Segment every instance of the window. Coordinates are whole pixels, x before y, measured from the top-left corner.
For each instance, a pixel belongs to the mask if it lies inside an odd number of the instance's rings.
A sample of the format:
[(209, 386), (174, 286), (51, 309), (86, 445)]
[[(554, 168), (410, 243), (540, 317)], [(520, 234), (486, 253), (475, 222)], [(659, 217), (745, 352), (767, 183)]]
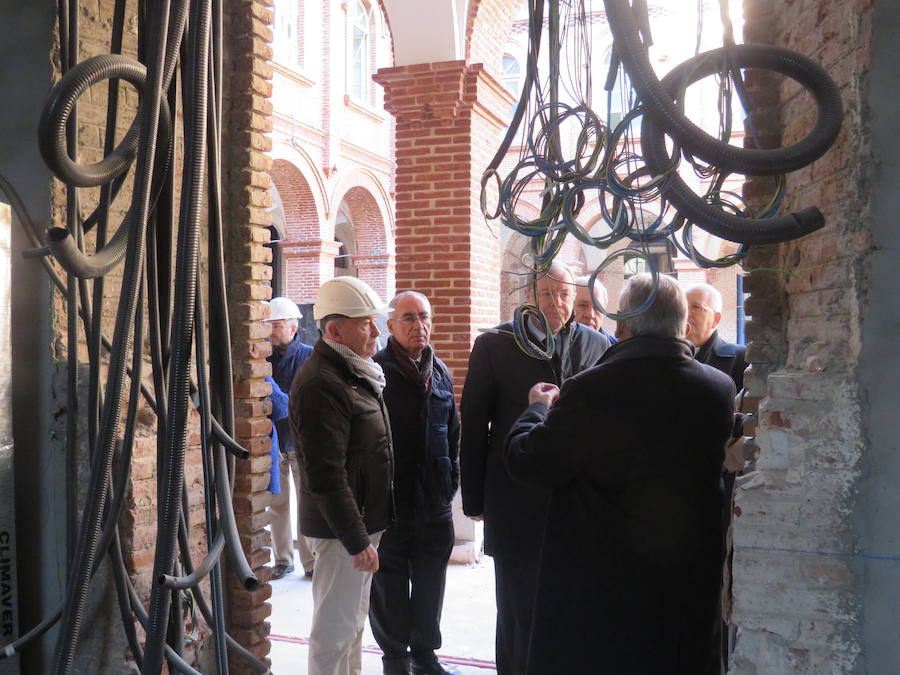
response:
[[(601, 90), (605, 97), (598, 109), (606, 112), (608, 116), (607, 122), (610, 129), (614, 129), (622, 120), (632, 107), (630, 82), (623, 68), (620, 63), (617, 73), (615, 82), (611, 91)], [(604, 60), (603, 81), (605, 83), (612, 56), (612, 48), (606, 52)]]
[(276, 0), (274, 8), (273, 56), (275, 61), (293, 67), (300, 66), (298, 56), (298, 37), (297, 32), (299, 27), (298, 14), (298, 0)]
[(500, 81), (503, 87), (513, 95), (517, 99), (512, 105), (510, 111), (510, 117), (513, 116), (518, 106), (518, 101), (521, 91), (521, 84), (522, 80), (521, 73), (521, 68), (517, 60), (512, 56), (508, 54), (504, 54), (502, 61), (502, 71), (500, 77)]
[(362, 0), (355, 0), (352, 10), (351, 47), (350, 62), (349, 93), (351, 98), (359, 101), (368, 102), (371, 85), (370, 51), (371, 13), (369, 6)]

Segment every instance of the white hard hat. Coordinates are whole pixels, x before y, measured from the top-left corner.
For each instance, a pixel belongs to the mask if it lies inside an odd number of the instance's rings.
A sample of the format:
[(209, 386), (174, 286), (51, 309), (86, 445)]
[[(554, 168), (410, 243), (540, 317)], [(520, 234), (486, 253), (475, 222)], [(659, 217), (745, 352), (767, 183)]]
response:
[(329, 315), (340, 315), (353, 318), (387, 313), (389, 309), (370, 286), (358, 278), (349, 276), (342, 276), (325, 282), (320, 288), (314, 306), (314, 319), (317, 321)]
[(268, 302), (270, 314), (267, 321), (271, 321), (291, 319), (301, 319), (302, 315), (296, 303), (286, 297), (276, 297)]

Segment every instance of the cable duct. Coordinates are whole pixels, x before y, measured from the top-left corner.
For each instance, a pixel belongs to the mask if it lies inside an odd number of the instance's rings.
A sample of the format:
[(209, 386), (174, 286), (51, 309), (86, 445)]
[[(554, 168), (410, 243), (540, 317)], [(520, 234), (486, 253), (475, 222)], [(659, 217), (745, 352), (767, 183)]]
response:
[[(505, 136), (482, 177), (481, 207), (487, 221), (496, 220), (529, 239), (531, 245), (518, 264), (529, 284), (549, 268), (569, 234), (588, 246), (607, 249), (624, 240), (628, 245), (607, 257), (591, 274), (590, 286), (616, 260), (626, 257), (641, 259), (655, 278), (659, 273), (649, 247), (658, 243), (681, 252), (700, 267), (723, 267), (739, 263), (752, 245), (780, 243), (808, 234), (824, 226), (824, 216), (814, 205), (789, 213), (779, 213), (785, 190), (784, 174), (806, 167), (828, 151), (840, 131), (843, 115), (839, 89), (825, 71), (805, 56), (774, 46), (735, 43), (726, 0), (720, 0), (723, 35), (721, 48), (699, 52), (702, 15), (700, 10), (697, 54), (658, 80), (650, 60), (650, 19), (646, 0), (604, 0), (605, 14), (614, 40), (606, 82), (607, 108), (604, 114), (593, 107), (591, 23), (583, 1), (528, 0), (529, 33), (526, 69), (519, 102)], [(753, 124), (755, 109), (744, 80), (746, 69), (773, 71), (797, 82), (812, 98), (818, 115), (808, 135), (782, 148), (763, 148)], [(715, 136), (693, 123), (683, 111), (686, 91), (693, 83), (714, 76), (718, 83), (719, 129)], [(546, 318), (534, 305), (524, 305), (516, 311), (513, 331), (520, 348), (536, 358), (550, 358), (550, 343), (536, 344), (528, 334), (547, 334)], [(731, 174), (773, 176), (774, 193), (767, 204), (752, 207), (724, 186)], [(704, 257), (692, 243), (695, 227), (739, 245), (737, 253), (714, 261)], [(735, 94), (747, 114), (749, 148), (731, 144)], [(578, 218), (587, 204), (599, 205), (603, 234), (593, 236)], [(520, 157), (504, 177), (498, 170), (517, 137)], [(525, 193), (540, 194), (539, 216), (522, 206)], [(688, 167), (701, 179), (702, 193), (695, 192), (680, 173)], [(629, 93), (614, 101), (612, 96), (627, 75)], [(615, 319), (625, 319), (644, 309), (617, 315), (596, 303), (597, 309)], [(539, 324), (534, 331), (525, 330), (526, 321)], [(621, 112), (621, 120), (613, 114), (614, 103)], [(648, 218), (647, 204), (658, 215)]]
[[(63, 75), (49, 95), (38, 126), (40, 152), (50, 170), (67, 186), (66, 226), (39, 232), (12, 186), (0, 176), (0, 189), (7, 193), (34, 247), (26, 255), (40, 259), (55, 288), (67, 299), (69, 354), (68, 442), (69, 570), (65, 599), (45, 620), (9, 645), (0, 645), (0, 659), (11, 657), (58, 623), (52, 673), (72, 673), (92, 577), (106, 555), (111, 563), (122, 624), (133, 658), (144, 675), (157, 675), (166, 664), (170, 672), (198, 673), (184, 656), (183, 601), (187, 592), (212, 631), (217, 673), (228, 673), (229, 650), (258, 673), (269, 669), (226, 633), (222, 553), (242, 586), (252, 590), (259, 585), (243, 553), (232, 506), (236, 459), (250, 456), (235, 440), (228, 304), (226, 285), (221, 192), (222, 52), (222, 6), (220, 0), (165, 0), (138, 3), (138, 61), (122, 55), (126, 0), (115, 1), (110, 43), (112, 53), (78, 62), (79, 0), (58, 0), (58, 21)], [(150, 602), (144, 607), (127, 573), (117, 527), (129, 481), (140, 399), (154, 411), (157, 420), (158, 526)], [(191, 409), (199, 411), (208, 553), (198, 565), (191, 559), (185, 466)], [(77, 164), (78, 135), (77, 102), (92, 86), (110, 81), (103, 159), (92, 165)], [(121, 268), (121, 285), (111, 340), (102, 334), (104, 276)], [(123, 138), (116, 144), (120, 80), (137, 90), (140, 100), (137, 114)], [(77, 444), (79, 417), (86, 418), (90, 469), (84, 504), (77, 505)], [(108, 236), (111, 207), (129, 175), (134, 175), (130, 206), (114, 232)], [(83, 336), (89, 356), (87, 401), (78, 401), (79, 335)], [(79, 188), (100, 188), (99, 205), (86, 218), (81, 214)], [(176, 188), (174, 176), (175, 138), (184, 137), (182, 183)], [(152, 390), (143, 383), (144, 343), (149, 343)], [(208, 241), (207, 270), (201, 275), (201, 242)], [(85, 234), (93, 228), (97, 241), (90, 252), (85, 244)], [(183, 121), (182, 133), (176, 133), (175, 120)], [(52, 260), (65, 271), (61, 278)], [(105, 354), (109, 366), (100, 369)]]

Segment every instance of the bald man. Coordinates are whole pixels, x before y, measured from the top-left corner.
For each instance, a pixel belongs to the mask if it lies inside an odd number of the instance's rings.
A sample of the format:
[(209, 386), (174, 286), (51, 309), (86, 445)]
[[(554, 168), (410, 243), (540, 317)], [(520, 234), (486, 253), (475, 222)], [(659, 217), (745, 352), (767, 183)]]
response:
[[(570, 270), (563, 263), (555, 263), (528, 285), (528, 300), (536, 304), (546, 318), (553, 338), (554, 351), (551, 360), (534, 359), (519, 348), (513, 336), (513, 324), (506, 323), (476, 338), (471, 355), (461, 401), (462, 429), (460, 458), (463, 508), (466, 515), (485, 522), (485, 552), (494, 558), (497, 612), (496, 639), (496, 661), (498, 675), (520, 675), (525, 669), (539, 554), (538, 544), (545, 520), (549, 492), (513, 481), (503, 463), (504, 442), (509, 429), (528, 404), (528, 392), (535, 383), (543, 381), (561, 385), (570, 377), (596, 364), (609, 346), (609, 341), (601, 334), (574, 321), (575, 280)], [(525, 326), (534, 340), (538, 340), (538, 326), (529, 323)]]

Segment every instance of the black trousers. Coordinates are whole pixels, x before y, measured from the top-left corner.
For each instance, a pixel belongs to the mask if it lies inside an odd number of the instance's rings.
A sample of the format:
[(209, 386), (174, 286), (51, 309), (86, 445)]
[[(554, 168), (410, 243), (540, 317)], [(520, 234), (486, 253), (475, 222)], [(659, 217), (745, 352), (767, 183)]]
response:
[(378, 548), (380, 568), (373, 576), (369, 617), (373, 634), (384, 655), (385, 668), (408, 663), (409, 655), (427, 661), (433, 658), (433, 652), (441, 646), (440, 622), (448, 561), (454, 544), (454, 532), (451, 518), (437, 520), (402, 523), (385, 531)]
[(525, 675), (534, 606), (538, 568), (538, 557), (536, 553), (515, 557), (494, 556), (495, 583), (497, 614), (495, 655), (498, 675)]

